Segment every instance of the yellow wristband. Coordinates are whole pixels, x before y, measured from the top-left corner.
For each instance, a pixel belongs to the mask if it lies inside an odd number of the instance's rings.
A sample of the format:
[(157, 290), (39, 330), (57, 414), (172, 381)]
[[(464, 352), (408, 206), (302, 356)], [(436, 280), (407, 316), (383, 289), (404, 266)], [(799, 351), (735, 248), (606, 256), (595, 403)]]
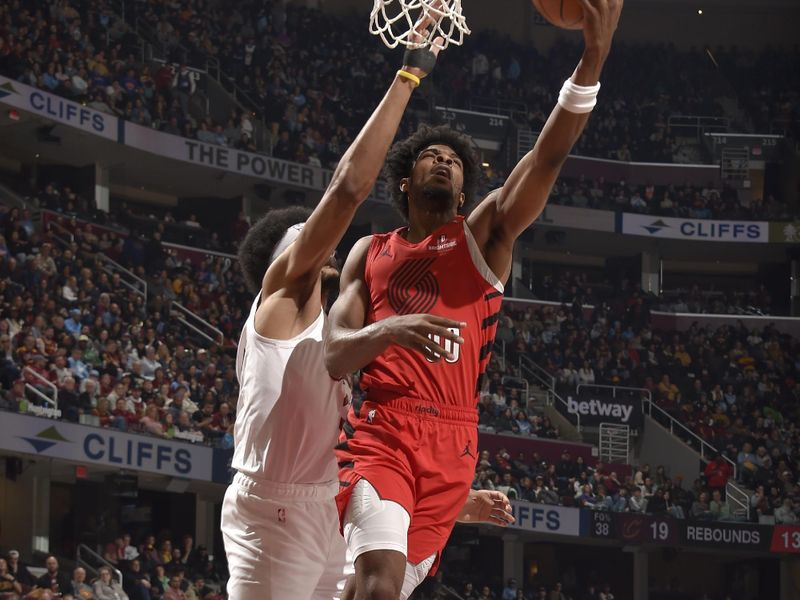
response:
[(413, 74), (407, 71), (401, 69), (397, 71), (397, 76), (404, 78), (414, 83), (416, 88), (419, 86), (421, 82), (420, 78)]

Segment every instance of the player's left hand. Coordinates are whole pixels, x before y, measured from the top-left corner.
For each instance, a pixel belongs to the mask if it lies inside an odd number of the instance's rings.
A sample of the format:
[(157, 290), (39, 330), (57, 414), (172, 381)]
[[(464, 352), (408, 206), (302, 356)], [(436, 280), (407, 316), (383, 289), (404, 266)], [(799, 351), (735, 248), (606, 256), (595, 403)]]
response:
[(604, 60), (610, 50), (613, 37), (619, 21), (624, 0), (579, 0), (583, 8), (584, 18), (583, 32), (586, 50), (595, 53)]
[[(403, 70), (412, 73), (421, 79), (429, 75), (435, 65), (436, 60), (444, 42), (441, 36), (429, 41), (430, 29), (435, 23), (435, 12), (428, 10), (422, 14), (410, 34), (410, 41), (424, 45), (423, 47), (412, 50), (407, 50), (404, 55)], [(439, 9), (441, 2), (432, 4), (434, 8)]]
[(492, 490), (471, 490), (458, 518), (458, 522), (481, 523), (488, 523), (504, 527), (515, 522), (509, 500), (506, 495), (501, 492)]

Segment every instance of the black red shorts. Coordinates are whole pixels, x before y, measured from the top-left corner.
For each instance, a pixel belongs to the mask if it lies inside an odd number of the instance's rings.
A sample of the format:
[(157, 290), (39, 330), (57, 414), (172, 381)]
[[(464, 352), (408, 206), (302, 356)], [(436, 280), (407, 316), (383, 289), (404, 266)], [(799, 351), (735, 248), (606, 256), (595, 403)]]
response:
[[(384, 500), (395, 501), (411, 515), (408, 536), (408, 562), (416, 564), (443, 549), (471, 487), (477, 459), (477, 411), (473, 408), (450, 407), (409, 398), (395, 398), (380, 403), (367, 400), (351, 407), (343, 426), (336, 452), (339, 468), (340, 489), (337, 498), (341, 527), (352, 490), (359, 479), (366, 479)], [(438, 559), (430, 574), (435, 573)]]

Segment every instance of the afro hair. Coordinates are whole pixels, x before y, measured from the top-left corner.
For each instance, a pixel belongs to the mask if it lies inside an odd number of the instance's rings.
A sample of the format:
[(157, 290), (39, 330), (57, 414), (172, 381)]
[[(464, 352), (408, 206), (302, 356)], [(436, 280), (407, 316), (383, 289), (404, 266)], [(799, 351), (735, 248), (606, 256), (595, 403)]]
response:
[(269, 265), (269, 261), (273, 251), (289, 227), (306, 221), (311, 213), (311, 209), (300, 206), (292, 206), (285, 208), (272, 210), (263, 215), (248, 231), (238, 250), (238, 257), (247, 287), (251, 293), (256, 294), (261, 290), (263, 278)]
[(455, 151), (463, 163), (463, 192), (465, 197), (464, 210), (474, 201), (480, 178), (479, 159), (474, 149), (471, 138), (446, 126), (434, 126), (422, 125), (410, 137), (393, 145), (387, 156), (384, 171), (393, 204), (404, 217), (408, 219), (409, 209), (407, 193), (400, 190), (401, 180), (410, 176), (415, 160), (422, 150), (434, 144), (446, 145)]

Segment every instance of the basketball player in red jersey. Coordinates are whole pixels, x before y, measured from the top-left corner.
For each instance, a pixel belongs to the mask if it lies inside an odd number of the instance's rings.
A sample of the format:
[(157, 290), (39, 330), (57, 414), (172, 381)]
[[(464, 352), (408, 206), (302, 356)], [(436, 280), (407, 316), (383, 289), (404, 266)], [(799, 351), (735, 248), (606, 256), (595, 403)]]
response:
[[(324, 311), (329, 285), (339, 277), (332, 254), (375, 182), (415, 85), (412, 79), (396, 76), (384, 97), (341, 160), (322, 199), (313, 212), (297, 206), (271, 211), (250, 229), (239, 250), (240, 265), (254, 299), (238, 345), (237, 372), (241, 390), (238, 402), (233, 463), (236, 473), (223, 502), (221, 524), (230, 574), (227, 587), (229, 600), (332, 600), (351, 597), (343, 584), (351, 569), (339, 530), (335, 497), (338, 487), (337, 466), (333, 451), (349, 393), (347, 382), (330, 379), (324, 361), (323, 340), (328, 328)], [(461, 506), (460, 520), (504, 525), (513, 522), (507, 497), (498, 491), (474, 490)], [(422, 68), (404, 65), (404, 74), (423, 78), (433, 65)]]
[(355, 562), (355, 600), (407, 598), (424, 576), (433, 572), (472, 481), (477, 453), (477, 391), (492, 348), (505, 281), (510, 274), (514, 241), (541, 213), (562, 166), (596, 102), (600, 77), (620, 15), (623, 0), (583, 0), (585, 49), (578, 66), (562, 88), (559, 99), (533, 149), (514, 168), (503, 187), (487, 195), (466, 219), (458, 213), (471, 201), (479, 166), (468, 137), (445, 128), (423, 128), (389, 152), (386, 168), (390, 190), (409, 225), (392, 233), (365, 237), (355, 245), (343, 270), (339, 297), (331, 312), (332, 328), (326, 342), (326, 365), (334, 378), (362, 368), (366, 400), (350, 409), (337, 448), (340, 471), (340, 492), (337, 497), (343, 533)]

